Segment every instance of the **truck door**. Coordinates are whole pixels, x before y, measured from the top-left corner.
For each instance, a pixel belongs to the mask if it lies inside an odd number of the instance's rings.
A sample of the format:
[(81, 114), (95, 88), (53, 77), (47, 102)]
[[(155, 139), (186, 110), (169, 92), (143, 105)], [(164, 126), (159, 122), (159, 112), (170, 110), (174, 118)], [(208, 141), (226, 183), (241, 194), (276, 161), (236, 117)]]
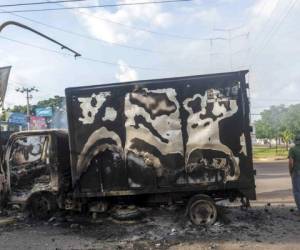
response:
[(4, 206), (5, 201), (8, 193), (9, 185), (8, 187), (7, 176), (7, 172), (5, 170), (3, 166), (3, 158), (2, 160), (3, 154), (5, 152), (1, 152), (1, 156), (0, 173), (0, 207)]
[(9, 145), (6, 154), (5, 164), (9, 172), (9, 179), (12, 193), (26, 195), (30, 193), (34, 187), (40, 184), (45, 185), (49, 184), (50, 180), (50, 163), (49, 156), (50, 158), (49, 145), (49, 136), (45, 135), (20, 135), (15, 137)]

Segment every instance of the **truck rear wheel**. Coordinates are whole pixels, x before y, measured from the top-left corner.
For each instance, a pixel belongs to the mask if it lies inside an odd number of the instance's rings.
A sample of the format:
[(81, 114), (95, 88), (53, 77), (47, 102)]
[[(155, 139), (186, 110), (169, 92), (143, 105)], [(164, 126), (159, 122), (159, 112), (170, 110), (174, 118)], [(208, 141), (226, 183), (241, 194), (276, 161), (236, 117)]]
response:
[(39, 219), (47, 219), (51, 217), (57, 209), (58, 208), (55, 196), (53, 194), (49, 193), (37, 193), (39, 194), (34, 194), (30, 199), (28, 203), (28, 208), (32, 216)]
[(217, 209), (214, 200), (208, 196), (204, 195), (195, 195), (189, 200), (187, 208), (188, 210), (188, 214), (189, 218), (193, 224), (197, 225), (208, 226), (214, 224), (217, 218)]

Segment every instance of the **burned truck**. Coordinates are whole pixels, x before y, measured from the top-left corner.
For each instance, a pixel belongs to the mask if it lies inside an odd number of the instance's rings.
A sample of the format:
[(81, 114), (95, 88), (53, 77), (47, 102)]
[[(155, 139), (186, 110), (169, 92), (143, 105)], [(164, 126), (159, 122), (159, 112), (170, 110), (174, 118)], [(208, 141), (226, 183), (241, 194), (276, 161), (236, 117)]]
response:
[[(226, 199), (233, 201), (240, 197), (244, 205), (256, 198), (250, 133), (249, 102), (247, 94), (246, 71), (194, 76), (182, 77), (67, 88), (66, 93), (68, 124), (68, 133), (57, 130), (22, 132), (11, 137), (1, 171), (6, 183), (1, 190), (7, 190), (9, 202), (21, 183), (20, 168), (28, 174), (25, 170), (26, 166), (31, 169), (30, 182), (22, 180), (27, 189), (26, 203), (37, 213), (50, 213), (54, 208), (97, 211), (105, 211), (114, 204), (123, 203), (179, 203), (187, 205), (187, 213), (194, 224), (209, 224), (214, 222), (217, 216), (215, 201)], [(42, 145), (38, 146), (38, 158), (33, 146), (29, 147), (29, 156), (20, 165), (13, 160), (22, 139), (25, 146), (31, 137), (38, 137)], [(30, 154), (33, 160), (28, 164)]]

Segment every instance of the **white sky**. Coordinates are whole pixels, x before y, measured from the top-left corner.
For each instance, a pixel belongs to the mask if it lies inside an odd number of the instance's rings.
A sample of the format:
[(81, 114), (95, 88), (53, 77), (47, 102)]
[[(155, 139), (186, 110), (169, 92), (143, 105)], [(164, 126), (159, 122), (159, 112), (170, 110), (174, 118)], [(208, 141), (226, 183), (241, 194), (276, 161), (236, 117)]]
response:
[[(13, 65), (6, 100), (6, 106), (25, 103), (25, 97), (14, 90), (18, 86), (36, 86), (40, 91), (34, 94), (33, 102), (56, 95), (64, 95), (65, 87), (106, 83), (110, 82), (201, 74), (246, 69), (250, 69), (249, 80), (251, 92), (252, 113), (256, 114), (270, 105), (300, 103), (300, 61), (298, 57), (300, 52), (300, 30), (297, 26), (300, 22), (300, 4), (295, 0), (195, 0), (190, 2), (134, 6), (126, 6), (115, 8), (105, 8), (26, 13), (16, 13), (20, 17), (10, 14), (0, 13), (0, 22), (11, 20), (19, 21), (47, 34), (82, 54), (86, 58), (96, 59), (98, 62), (81, 59), (46, 51), (3, 39), (4, 37), (50, 49), (60, 51), (60, 48), (29, 32), (13, 26), (5, 28), (0, 35), (0, 66)], [(100, 1), (90, 0), (83, 3), (64, 4), (69, 6), (103, 4), (119, 2), (135, 2), (139, 0), (104, 0)], [(44, 8), (45, 6), (0, 8), (0, 11)], [(1, 0), (0, 5), (24, 2), (33, 2), (39, 0)], [(42, 23), (66, 30), (73, 34), (46, 27)], [(228, 40), (208, 40), (202, 38), (225, 38)], [(39, 22), (35, 23), (21, 17), (29, 18)], [(128, 47), (137, 47), (148, 51), (132, 49)], [(111, 64), (100, 63), (99, 60), (113, 63)], [(60, 7), (54, 4), (47, 7)], [(231, 43), (228, 39), (231, 35)]]

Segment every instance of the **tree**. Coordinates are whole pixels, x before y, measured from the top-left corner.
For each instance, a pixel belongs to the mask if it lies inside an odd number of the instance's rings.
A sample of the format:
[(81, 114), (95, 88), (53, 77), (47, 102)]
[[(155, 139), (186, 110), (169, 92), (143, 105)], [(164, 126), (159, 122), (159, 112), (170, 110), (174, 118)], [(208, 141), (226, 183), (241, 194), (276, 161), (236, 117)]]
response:
[(294, 137), (294, 134), (289, 130), (288, 129), (284, 130), (281, 134), (281, 137), (284, 142), (286, 144), (286, 148), (288, 151), (288, 146), (290, 142)]
[(261, 113), (261, 119), (255, 122), (256, 134), (257, 138), (265, 138), (269, 139), (280, 138), (284, 141), (288, 149), (288, 143), (292, 140), (295, 135), (300, 133), (300, 104), (294, 104), (296, 105), (291, 105), (287, 107), (283, 105), (269, 107), (271, 108), (262, 112)]
[(64, 97), (60, 96), (57, 96), (57, 95), (52, 98), (51, 98), (37, 102), (36, 107), (53, 107), (51, 108), (56, 109), (60, 107), (61, 107), (61, 106), (64, 101)]
[(15, 112), (26, 113), (27, 109), (26, 105), (16, 105), (11, 108), (8, 108), (7, 111), (10, 112)]
[[(37, 107), (42, 108), (48, 107), (52, 107), (53, 110), (55, 110), (59, 108), (63, 105), (64, 99), (64, 97), (55, 95), (53, 98), (51, 98), (44, 100), (39, 101), (35, 104), (34, 105), (30, 105), (30, 113), (33, 114), (34, 114), (34, 112)], [(27, 108), (26, 105), (16, 105), (11, 108), (9, 108), (5, 111), (11, 112), (15, 112), (26, 113)]]
[(267, 121), (263, 120), (259, 120), (255, 122), (255, 128), (256, 136), (257, 138), (266, 139), (272, 139), (274, 135), (274, 134), (271, 127)]
[(295, 104), (297, 105), (290, 105), (284, 115), (283, 119), (285, 128), (292, 132), (295, 135), (300, 133), (300, 104)]
[(271, 106), (270, 109), (262, 111), (261, 114), (261, 119), (255, 123), (256, 134), (257, 138), (268, 139), (276, 139), (276, 148), (277, 146), (277, 142), (280, 136), (280, 134), (284, 126), (283, 119), (284, 114), (286, 113), (286, 109), (287, 109), (284, 105), (280, 105), (278, 106)]

